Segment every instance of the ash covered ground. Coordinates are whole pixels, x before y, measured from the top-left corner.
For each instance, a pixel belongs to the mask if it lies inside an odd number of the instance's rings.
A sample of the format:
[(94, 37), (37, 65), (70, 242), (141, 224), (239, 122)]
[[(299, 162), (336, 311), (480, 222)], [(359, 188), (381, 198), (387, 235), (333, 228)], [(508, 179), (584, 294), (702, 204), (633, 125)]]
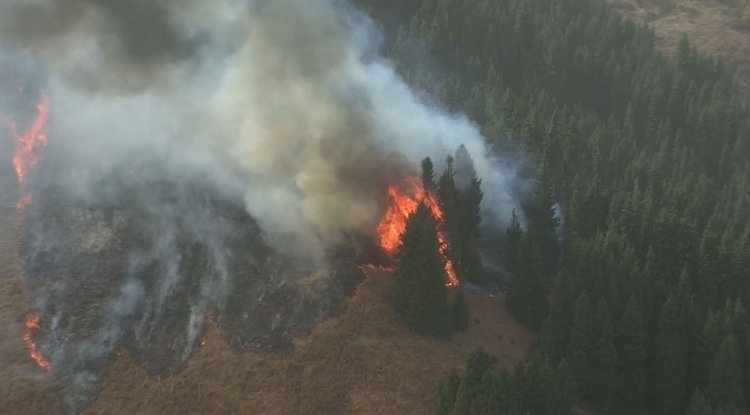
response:
[[(181, 370), (199, 345), (206, 319), (213, 319), (230, 345), (238, 351), (257, 350), (286, 351), (293, 337), (308, 333), (316, 324), (335, 313), (360, 279), (355, 252), (343, 251), (331, 255), (326, 268), (276, 252), (264, 243), (262, 231), (246, 210), (242, 200), (225, 197), (198, 180), (176, 182), (158, 174), (148, 175), (156, 178), (135, 183), (116, 179), (128, 174), (127, 170), (103, 179), (99, 188), (110, 194), (95, 198), (96, 204), (73, 200), (50, 181), (36, 185), (32, 203), (24, 212), (21, 248), (22, 274), (35, 309), (40, 316), (40, 328), (33, 339), (53, 368), (52, 372), (66, 413), (77, 413), (86, 408), (98, 394), (103, 374), (123, 347), (155, 377), (169, 376)], [(41, 164), (40, 171), (53, 166)]]

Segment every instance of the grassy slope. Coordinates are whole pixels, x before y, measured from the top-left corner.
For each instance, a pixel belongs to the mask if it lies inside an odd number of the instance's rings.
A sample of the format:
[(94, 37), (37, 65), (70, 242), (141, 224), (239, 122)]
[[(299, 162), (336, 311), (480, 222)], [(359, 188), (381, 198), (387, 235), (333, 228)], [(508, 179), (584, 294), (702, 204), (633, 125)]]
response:
[(702, 53), (721, 58), (735, 69), (739, 86), (746, 90), (750, 87), (750, 0), (606, 0), (610, 5), (624, 15), (651, 26), (654, 30), (658, 44), (668, 52), (675, 50), (682, 35), (686, 33)]
[(372, 269), (342, 315), (320, 325), (310, 336), (297, 341), (293, 352), (287, 355), (232, 353), (214, 326), (209, 331), (207, 345), (195, 355), (184, 372), (162, 381), (151, 379), (124, 353), (114, 364), (98, 400), (87, 414), (139, 413), (144, 414), (266, 413), (271, 414), (316, 414), (320, 413), (387, 414), (399, 413), (420, 414), (432, 413), (434, 391), (440, 376), (446, 369), (461, 365), (467, 353), (481, 345), (498, 357), (501, 364), (509, 367), (523, 359), (533, 336), (509, 317), (505, 311), (502, 298), (473, 297), (469, 299), (472, 322), (470, 329), (448, 341), (429, 340), (412, 334), (398, 321), (389, 302), (392, 294), (392, 274)]
[(19, 277), (19, 267), (17, 250), (18, 246), (17, 242), (18, 218), (15, 211), (15, 192), (6, 191), (9, 187), (0, 182), (0, 199), (0, 414), (47, 414), (59, 412), (57, 399), (51, 388), (51, 378), (31, 362), (27, 355), (22, 338), (25, 314), (30, 310), (24, 288)]

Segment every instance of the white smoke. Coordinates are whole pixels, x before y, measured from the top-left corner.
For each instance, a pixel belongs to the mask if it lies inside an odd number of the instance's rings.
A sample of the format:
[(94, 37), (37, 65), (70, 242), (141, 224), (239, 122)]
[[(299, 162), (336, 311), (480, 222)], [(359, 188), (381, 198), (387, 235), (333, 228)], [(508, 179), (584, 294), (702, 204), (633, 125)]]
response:
[[(438, 163), (464, 143), (474, 161), (485, 192), (484, 211), (489, 218), (507, 218), (515, 204), (511, 190), (516, 174), (491, 154), (476, 125), (463, 116), (448, 113), (414, 94), (388, 61), (378, 56), (381, 36), (372, 21), (341, 0), (225, 0), (214, 2), (136, 1), (125, 11), (100, 0), (63, 0), (80, 13), (68, 17), (47, 32), (21, 31), (8, 38), (10, 48), (23, 46), (47, 68), (47, 88), (53, 113), (49, 136), (70, 154), (71, 171), (58, 179), (82, 197), (91, 197), (92, 181), (114, 165), (148, 156), (159, 157), (175, 174), (209, 176), (220, 188), (244, 194), (249, 212), (258, 219), (272, 242), (303, 257), (322, 258), (322, 248), (346, 241), (348, 234), (370, 234), (377, 226), (384, 186), (417, 169), (422, 158), (429, 156)], [(19, 20), (45, 16), (61, 7), (57, 0), (13, 1), (0, 8), (3, 33), (19, 28)], [(158, 11), (164, 23), (153, 35), (167, 39), (147, 47), (133, 39), (137, 27), (128, 27), (117, 19)]]

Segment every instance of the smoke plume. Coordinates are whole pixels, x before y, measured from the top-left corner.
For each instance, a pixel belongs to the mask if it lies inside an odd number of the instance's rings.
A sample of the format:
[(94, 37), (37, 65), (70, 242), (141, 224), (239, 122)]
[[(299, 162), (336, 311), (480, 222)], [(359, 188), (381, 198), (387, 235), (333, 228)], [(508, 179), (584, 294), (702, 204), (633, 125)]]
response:
[[(74, 383), (88, 391), (97, 380), (88, 370), (91, 360), (109, 359), (128, 329), (142, 345), (158, 334), (167, 309), (185, 309), (184, 335), (188, 350), (177, 352), (181, 359), (191, 353), (205, 313), (245, 307), (232, 303), (230, 293), (250, 280), (238, 270), (253, 266), (269, 288), (279, 281), (262, 264), (264, 256), (240, 251), (235, 210), (218, 208), (214, 200), (236, 200), (261, 228), (265, 244), (286, 256), (324, 269), (330, 250), (374, 235), (381, 215), (386, 187), (404, 176), (418, 174), (419, 160), (431, 156), (439, 172), (443, 160), (463, 144), (482, 182), (484, 224), (499, 228), (515, 206), (514, 193), (518, 181), (512, 164), (491, 153), (477, 126), (461, 115), (447, 113), (437, 104), (415, 94), (379, 52), (382, 36), (374, 22), (342, 0), (3, 0), (0, 7), (0, 86), (5, 92), (22, 84), (47, 96), (51, 107), (48, 151), (28, 183), (35, 200), (28, 217), (26, 272), (32, 275), (43, 257), (50, 264), (60, 264), (59, 254), (72, 247), (99, 259), (103, 252), (122, 257), (124, 269), (111, 287), (98, 291), (110, 300), (93, 302), (89, 311), (102, 317), (95, 334), (72, 351), (48, 341), (46, 351), (58, 366), (75, 356)], [(48, 317), (48, 334), (61, 343), (68, 340), (56, 331), (78, 324), (73, 316), (63, 316), (51, 298), (65, 298), (91, 287), (63, 279), (37, 299), (37, 307)], [(87, 207), (50, 218), (47, 201), (51, 194), (64, 195), (65, 205)], [(193, 265), (186, 249), (198, 249), (206, 259), (197, 282), (185, 277)], [(13, 114), (20, 105), (7, 93), (0, 95), (0, 110)], [(245, 301), (252, 303), (275, 297), (259, 287)], [(139, 243), (136, 247), (109, 248), (124, 235)], [(65, 232), (70, 223), (86, 223), (72, 237)], [(179, 294), (189, 297), (179, 306), (169, 303)], [(114, 208), (125, 204), (138, 207), (130, 210)], [(195, 189), (211, 188), (210, 197)]]
[(92, 181), (117, 165), (147, 157), (160, 157), (176, 175), (207, 175), (215, 179), (217, 187), (244, 195), (248, 208), (274, 242), (304, 255), (320, 257), (319, 247), (344, 242), (349, 233), (371, 233), (381, 212), (382, 186), (417, 167), (419, 160), (427, 155), (438, 161), (464, 143), (472, 157), (486, 192), (485, 209), (495, 217), (507, 217), (512, 205), (511, 176), (489, 152), (476, 126), (462, 116), (449, 114), (417, 97), (378, 53), (380, 35), (371, 21), (344, 2), (332, 0), (274, 0), (202, 2), (143, 0), (127, 2), (100, 0), (16, 0), (1, 6), (0, 29), (6, 48), (25, 50), (43, 66), (54, 114), (49, 135), (69, 158), (74, 171), (62, 179), (77, 195), (90, 197)]

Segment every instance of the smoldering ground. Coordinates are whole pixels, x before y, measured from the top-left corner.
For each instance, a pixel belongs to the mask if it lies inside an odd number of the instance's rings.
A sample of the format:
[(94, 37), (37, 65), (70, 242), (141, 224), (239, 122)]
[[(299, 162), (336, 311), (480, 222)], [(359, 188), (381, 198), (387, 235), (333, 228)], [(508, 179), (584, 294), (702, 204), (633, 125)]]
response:
[[(512, 163), (491, 154), (477, 127), (461, 115), (450, 114), (413, 92), (379, 53), (381, 37), (375, 23), (342, 0), (224, 0), (215, 2), (164, 0), (7, 0), (0, 5), (0, 54), (12, 73), (35, 73), (33, 84), (50, 99), (49, 145), (28, 186), (34, 202), (26, 213), (23, 269), (47, 336), (42, 349), (56, 367), (66, 367), (71, 411), (80, 410), (96, 391), (99, 375), (120, 344), (133, 343), (135, 349), (159, 355), (172, 368), (180, 366), (195, 348), (200, 323), (207, 312), (234, 328), (233, 316), (269, 338), (300, 323), (299, 314), (321, 318), (333, 307), (323, 295), (300, 299), (295, 283), (315, 269), (332, 268), (330, 252), (374, 235), (386, 186), (415, 171), (424, 156), (440, 162), (463, 143), (471, 156), (484, 189), (483, 214), (488, 223), (510, 217), (518, 181)], [(180, 338), (179, 344), (159, 349), (167, 336)], [(262, 339), (249, 337), (245, 343), (264, 344)], [(18, 105), (3, 98), (2, 108)], [(178, 334), (159, 329), (179, 326)], [(238, 292), (250, 306), (231, 296)], [(269, 300), (275, 307), (258, 308)]]

